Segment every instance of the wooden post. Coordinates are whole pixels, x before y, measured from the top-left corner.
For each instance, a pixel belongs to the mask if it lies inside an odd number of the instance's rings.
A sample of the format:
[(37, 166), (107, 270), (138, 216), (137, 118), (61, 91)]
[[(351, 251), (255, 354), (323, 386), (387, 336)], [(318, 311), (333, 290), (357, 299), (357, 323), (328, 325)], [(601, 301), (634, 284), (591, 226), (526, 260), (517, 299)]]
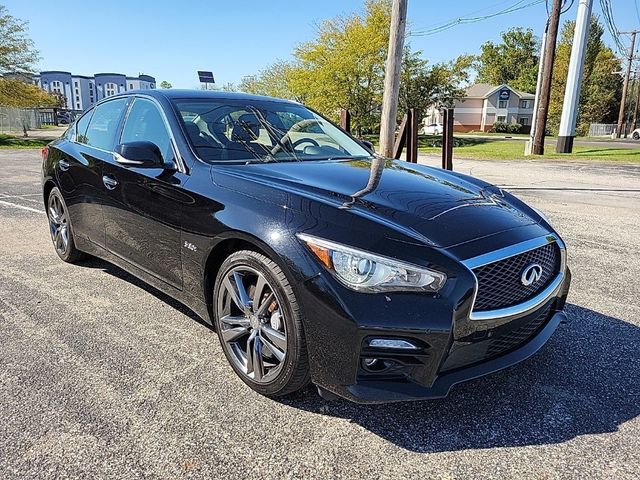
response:
[(442, 110), (443, 116), (442, 152), (442, 169), (453, 170), (453, 139), (454, 117), (454, 110), (450, 108)]
[(351, 132), (351, 116), (349, 111), (344, 109), (342, 109), (340, 115), (340, 125), (342, 129), (349, 133)]
[(405, 115), (402, 121), (398, 135), (395, 140), (393, 151), (393, 159), (400, 159), (401, 155), (406, 143), (406, 133), (408, 126), (408, 114)]
[(407, 136), (406, 143), (407, 152), (406, 153), (406, 158), (409, 163), (417, 163), (418, 159), (418, 121), (415, 109), (411, 108), (408, 113), (406, 136)]

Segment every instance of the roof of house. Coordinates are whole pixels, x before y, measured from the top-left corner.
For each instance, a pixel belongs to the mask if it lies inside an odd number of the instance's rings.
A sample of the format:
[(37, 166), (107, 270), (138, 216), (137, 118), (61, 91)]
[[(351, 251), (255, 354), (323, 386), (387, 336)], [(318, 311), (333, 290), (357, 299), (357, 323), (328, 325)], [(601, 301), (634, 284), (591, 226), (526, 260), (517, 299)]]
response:
[(508, 88), (521, 98), (524, 99), (532, 99), (536, 96), (534, 94), (518, 91), (511, 87), (505, 84), (499, 85), (498, 86), (485, 83), (478, 83), (468, 87), (466, 91), (466, 98), (485, 98), (489, 96), (498, 90), (502, 88)]

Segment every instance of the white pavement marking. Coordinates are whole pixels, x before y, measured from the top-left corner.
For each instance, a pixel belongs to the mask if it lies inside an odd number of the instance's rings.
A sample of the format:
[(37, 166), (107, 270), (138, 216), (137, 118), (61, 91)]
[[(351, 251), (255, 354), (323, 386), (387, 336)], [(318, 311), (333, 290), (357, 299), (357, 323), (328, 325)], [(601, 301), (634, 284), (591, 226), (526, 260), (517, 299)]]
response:
[(0, 205), (3, 205), (16, 208), (25, 210), (36, 213), (43, 213), (43, 210), (40, 210), (29, 207), (24, 206), (8, 202), (0, 200)]

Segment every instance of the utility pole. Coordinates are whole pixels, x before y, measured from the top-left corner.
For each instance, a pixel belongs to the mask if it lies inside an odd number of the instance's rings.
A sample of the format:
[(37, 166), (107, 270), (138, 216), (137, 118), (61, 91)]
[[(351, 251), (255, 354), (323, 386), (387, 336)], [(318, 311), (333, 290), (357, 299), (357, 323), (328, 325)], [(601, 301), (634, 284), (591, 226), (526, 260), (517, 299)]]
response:
[(406, 26), (407, 6), (407, 0), (393, 0), (391, 18), (389, 45), (386, 65), (380, 133), (380, 154), (385, 157), (391, 157), (393, 153), (396, 125), (401, 67)]
[(636, 35), (639, 30), (635, 30), (630, 32), (619, 32), (622, 33), (631, 35), (631, 44), (627, 58), (627, 67), (623, 87), (622, 96), (619, 113), (616, 131), (616, 138), (620, 138), (622, 133), (627, 95), (632, 65), (634, 57)]
[(544, 32), (542, 36), (537, 77), (536, 86), (536, 90), (534, 100), (532, 120), (530, 129), (529, 138), (525, 145), (525, 155), (531, 155), (532, 151), (536, 128), (536, 114), (538, 107), (540, 95), (541, 80), (543, 71), (544, 59), (546, 47), (546, 42), (549, 25), (549, 20), (547, 19)]
[(561, 8), (563, 0), (554, 0), (549, 19), (549, 26), (546, 41), (543, 68), (540, 89), (540, 95), (538, 107), (535, 112), (535, 129), (532, 148), (532, 153), (538, 155), (544, 155), (544, 141), (550, 97), (553, 66), (555, 57), (556, 44)]
[(580, 98), (581, 86), (584, 67), (584, 60), (587, 47), (591, 18), (592, 0), (580, 0), (578, 6), (571, 53), (566, 85), (562, 112), (556, 149), (556, 153), (571, 153), (572, 150)]
[(634, 77), (634, 86), (636, 90), (635, 100), (632, 121), (632, 131), (637, 128), (638, 110), (640, 99), (640, 82), (638, 77), (638, 73), (636, 70)]

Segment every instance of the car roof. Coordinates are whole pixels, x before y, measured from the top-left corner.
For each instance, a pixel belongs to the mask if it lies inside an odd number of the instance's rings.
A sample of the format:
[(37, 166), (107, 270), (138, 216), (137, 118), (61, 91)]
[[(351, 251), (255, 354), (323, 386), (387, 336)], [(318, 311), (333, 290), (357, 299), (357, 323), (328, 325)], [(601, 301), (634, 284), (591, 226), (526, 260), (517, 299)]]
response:
[(289, 100), (272, 97), (236, 92), (217, 91), (188, 89), (142, 89), (127, 91), (118, 96), (123, 96), (139, 94), (143, 94), (158, 98), (165, 98), (170, 100), (179, 99), (208, 99), (221, 101), (228, 100), (250, 100), (273, 101), (291, 103), (296, 103)]

